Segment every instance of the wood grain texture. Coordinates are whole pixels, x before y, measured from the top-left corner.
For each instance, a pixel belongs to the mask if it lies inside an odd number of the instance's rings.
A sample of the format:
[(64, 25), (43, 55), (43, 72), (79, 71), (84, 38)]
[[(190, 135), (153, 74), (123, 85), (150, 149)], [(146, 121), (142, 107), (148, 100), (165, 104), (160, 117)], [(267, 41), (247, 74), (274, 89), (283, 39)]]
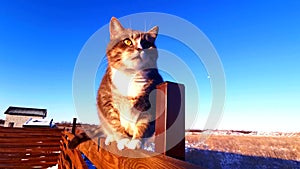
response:
[[(82, 153), (99, 169), (113, 169), (117, 168), (122, 169), (148, 168), (161, 169), (161, 168), (168, 169), (182, 169), (186, 168), (190, 169), (194, 169), (201, 168), (194, 165), (160, 154), (156, 153), (148, 152), (144, 150), (131, 150), (127, 149), (120, 151), (116, 148), (116, 143), (113, 143), (107, 147), (104, 143), (105, 138), (100, 138), (100, 145), (97, 144), (97, 140), (90, 140), (80, 144), (77, 148)], [(75, 137), (70, 133), (65, 133), (69, 139)]]
[(53, 166), (57, 164), (58, 158), (61, 151), (59, 147), (62, 133), (61, 134), (62, 130), (57, 129), (35, 128), (12, 128), (0, 127), (0, 168), (45, 168)]
[(76, 149), (72, 150), (68, 148), (68, 144), (70, 139), (74, 137), (75, 136), (70, 133), (69, 133), (66, 131), (64, 131), (62, 137), (61, 146), (60, 144), (61, 153), (59, 157), (59, 168), (69, 169), (88, 169), (88, 168), (85, 162), (81, 156), (81, 153)]

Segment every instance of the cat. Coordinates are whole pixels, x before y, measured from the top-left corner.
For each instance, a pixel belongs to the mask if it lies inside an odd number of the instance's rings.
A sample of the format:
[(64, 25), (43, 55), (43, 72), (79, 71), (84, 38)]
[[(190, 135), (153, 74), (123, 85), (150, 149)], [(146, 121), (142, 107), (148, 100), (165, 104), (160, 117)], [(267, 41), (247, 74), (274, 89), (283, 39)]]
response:
[(129, 29), (125, 29), (116, 17), (111, 17), (109, 29), (110, 35), (110, 41), (107, 47), (106, 54), (108, 65), (98, 90), (97, 99), (98, 114), (100, 119), (101, 125), (84, 133), (76, 135), (74, 139), (70, 142), (69, 147), (74, 148), (81, 142), (103, 134), (106, 136), (105, 143), (107, 145), (116, 140), (119, 151), (125, 148), (132, 149), (140, 149), (144, 142), (144, 138), (149, 138), (154, 134), (155, 128), (155, 95), (151, 94), (158, 84), (162, 83), (163, 79), (159, 73), (157, 67), (158, 52), (155, 43), (158, 33), (159, 28), (156, 26), (146, 32)]

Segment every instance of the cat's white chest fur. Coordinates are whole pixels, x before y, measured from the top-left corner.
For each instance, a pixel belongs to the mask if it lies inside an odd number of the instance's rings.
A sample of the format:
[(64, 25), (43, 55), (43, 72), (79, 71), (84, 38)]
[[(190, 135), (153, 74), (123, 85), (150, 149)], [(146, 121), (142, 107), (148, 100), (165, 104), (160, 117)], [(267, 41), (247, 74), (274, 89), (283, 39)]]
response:
[(139, 96), (140, 92), (142, 91), (144, 87), (147, 82), (147, 80), (141, 77), (137, 77), (136, 75), (132, 74), (127, 74), (121, 71), (112, 68), (112, 81), (114, 85), (120, 94), (124, 96), (133, 97)]

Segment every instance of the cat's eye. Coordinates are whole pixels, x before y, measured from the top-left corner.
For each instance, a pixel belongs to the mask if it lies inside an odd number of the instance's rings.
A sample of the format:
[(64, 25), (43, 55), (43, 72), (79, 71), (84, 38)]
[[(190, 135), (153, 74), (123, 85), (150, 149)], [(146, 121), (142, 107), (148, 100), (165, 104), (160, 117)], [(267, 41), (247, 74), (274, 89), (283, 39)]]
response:
[(132, 41), (130, 39), (127, 39), (123, 40), (123, 43), (128, 46), (131, 46), (132, 45)]

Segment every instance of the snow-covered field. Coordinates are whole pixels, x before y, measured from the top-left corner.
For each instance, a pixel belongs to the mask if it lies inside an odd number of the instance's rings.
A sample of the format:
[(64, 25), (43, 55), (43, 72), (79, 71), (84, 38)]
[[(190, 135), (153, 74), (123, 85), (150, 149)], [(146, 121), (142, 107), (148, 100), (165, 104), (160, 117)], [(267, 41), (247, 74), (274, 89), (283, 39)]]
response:
[(246, 168), (257, 168), (261, 169), (268, 168), (283, 168), (300, 169), (300, 133), (291, 133), (269, 132), (225, 131), (209, 131), (203, 132), (187, 132), (186, 137), (186, 161), (193, 163), (202, 167), (211, 169), (212, 168), (224, 169), (239, 168), (243, 169)]

